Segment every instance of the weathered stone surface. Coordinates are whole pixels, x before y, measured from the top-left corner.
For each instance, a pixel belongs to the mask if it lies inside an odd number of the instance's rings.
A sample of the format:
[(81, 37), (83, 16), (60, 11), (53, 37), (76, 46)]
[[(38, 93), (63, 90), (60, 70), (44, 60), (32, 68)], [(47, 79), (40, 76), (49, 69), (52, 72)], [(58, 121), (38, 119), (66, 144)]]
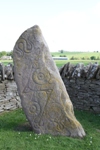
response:
[(19, 94), (21, 98), (21, 100), (22, 106), (29, 121), (34, 131), (37, 133), (57, 135), (62, 135), (74, 137), (81, 137), (85, 136), (85, 133), (81, 125), (76, 119), (74, 115), (73, 108), (73, 106), (68, 95), (66, 91), (66, 89), (60, 76), (57, 68), (49, 52), (48, 46), (47, 45), (42, 35), (40, 28), (37, 25), (27, 30), (20, 36), (15, 45), (13, 55), (14, 60), (15, 78), (18, 88)]

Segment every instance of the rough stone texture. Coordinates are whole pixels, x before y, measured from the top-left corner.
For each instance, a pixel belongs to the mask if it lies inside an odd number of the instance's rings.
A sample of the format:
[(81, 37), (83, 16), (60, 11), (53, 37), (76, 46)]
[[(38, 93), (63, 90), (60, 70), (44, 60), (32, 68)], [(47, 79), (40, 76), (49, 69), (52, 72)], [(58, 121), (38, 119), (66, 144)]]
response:
[(6, 81), (8, 80), (4, 81), (3, 83), (0, 83), (0, 113), (6, 111), (15, 110), (13, 109), (21, 108), (21, 104), (19, 96), (17, 91), (17, 87), (15, 82), (13, 81)]
[(22, 106), (29, 121), (34, 131), (37, 133), (57, 135), (62, 135), (74, 137), (81, 137), (85, 136), (85, 133), (81, 125), (76, 119), (74, 115), (73, 108), (72, 104), (66, 91), (66, 89), (60, 76), (57, 68), (49, 52), (48, 47), (43, 37), (40, 29), (37, 25), (27, 30), (20, 36), (15, 45), (13, 55), (14, 63), (15, 75), (15, 79), (18, 86), (18, 91), (21, 98), (21, 100)]
[(61, 75), (68, 92), (69, 95), (73, 103), (74, 107), (74, 108), (82, 110), (86, 110), (91, 111), (95, 113), (100, 113), (100, 67), (97, 63), (93, 64), (90, 64), (86, 66), (82, 65), (84, 64), (79, 64), (75, 66), (73, 66), (69, 63), (67, 63), (60, 69), (60, 73)]

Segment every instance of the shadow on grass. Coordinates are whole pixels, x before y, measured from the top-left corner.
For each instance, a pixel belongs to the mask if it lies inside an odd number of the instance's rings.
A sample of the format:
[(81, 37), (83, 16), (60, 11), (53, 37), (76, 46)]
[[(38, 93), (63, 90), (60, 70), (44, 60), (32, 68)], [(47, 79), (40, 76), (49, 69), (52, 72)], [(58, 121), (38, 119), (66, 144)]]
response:
[(0, 130), (5, 131), (9, 131), (7, 130), (14, 131), (21, 131), (19, 132), (23, 131), (21, 132), (26, 131), (32, 131), (32, 128), (28, 122), (27, 120), (26, 122), (26, 118), (24, 112), (20, 109), (16, 110), (10, 112), (7, 112), (0, 114)]
[(6, 130), (14, 131), (18, 131), (22, 132), (27, 131), (25, 132), (30, 131), (32, 131), (32, 128), (28, 122), (20, 123), (21, 122), (17, 123), (13, 121), (8, 120), (10, 121), (8, 121), (0, 119), (0, 130), (8, 131)]
[(27, 122), (26, 123), (20, 124), (15, 127), (14, 130), (17, 131), (23, 132), (25, 131), (29, 132), (27, 131), (32, 131), (32, 129), (31, 125)]
[[(29, 131), (32, 131), (32, 127), (30, 125), (26, 120), (26, 118), (23, 111), (21, 110), (18, 110), (14, 111), (0, 115), (0, 130), (4, 130), (2, 131), (8, 130), (24, 132), (27, 131), (25, 132)], [(99, 132), (100, 128), (100, 116), (99, 114), (95, 114), (83, 111), (75, 110), (75, 115), (77, 119), (82, 125), (86, 132), (88, 129), (88, 133), (91, 130), (98, 130)]]

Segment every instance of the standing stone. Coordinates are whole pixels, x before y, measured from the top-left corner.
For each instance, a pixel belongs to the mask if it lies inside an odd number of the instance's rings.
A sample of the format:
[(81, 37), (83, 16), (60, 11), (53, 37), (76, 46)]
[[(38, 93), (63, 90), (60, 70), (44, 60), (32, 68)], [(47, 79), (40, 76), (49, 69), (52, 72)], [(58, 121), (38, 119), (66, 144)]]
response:
[(21, 99), (22, 106), (27, 117), (34, 131), (37, 133), (45, 134), (60, 135), (75, 137), (81, 137), (85, 136), (85, 133), (81, 125), (76, 119), (74, 115), (73, 106), (68, 95), (66, 91), (66, 89), (61, 78), (58, 70), (50, 54), (49, 49), (42, 35), (40, 28), (36, 25), (27, 30), (20, 36), (15, 45), (13, 53), (14, 64), (15, 78), (18, 87), (18, 91)]

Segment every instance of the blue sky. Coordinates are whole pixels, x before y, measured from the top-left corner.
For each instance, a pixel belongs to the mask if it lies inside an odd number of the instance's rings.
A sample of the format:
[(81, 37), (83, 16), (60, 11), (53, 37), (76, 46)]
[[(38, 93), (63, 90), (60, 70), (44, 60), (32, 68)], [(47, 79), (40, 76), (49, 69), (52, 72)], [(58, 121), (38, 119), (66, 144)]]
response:
[(12, 50), (18, 37), (28, 28), (29, 28), (36, 24), (40, 26), (41, 29), (49, 47), (50, 51), (57, 51), (63, 49), (69, 51), (100, 51), (100, 0), (15, 0), (4, 0), (0, 2), (0, 22), (1, 20), (0, 27), (0, 51), (4, 51), (2, 50), (8, 51)]

